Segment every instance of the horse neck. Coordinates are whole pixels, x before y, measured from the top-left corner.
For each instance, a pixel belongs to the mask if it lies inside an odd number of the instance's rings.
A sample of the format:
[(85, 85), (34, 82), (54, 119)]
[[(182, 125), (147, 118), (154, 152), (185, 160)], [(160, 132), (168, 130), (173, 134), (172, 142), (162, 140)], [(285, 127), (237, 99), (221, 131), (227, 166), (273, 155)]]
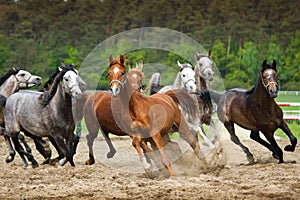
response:
[(0, 89), (0, 93), (7, 98), (8, 97), (19, 90), (18, 83), (16, 79), (12, 74), (1, 86)]
[(176, 79), (174, 81), (173, 85), (174, 89), (179, 89), (183, 87), (184, 87), (181, 81), (182, 81), (181, 77), (179, 73), (177, 73)]
[(55, 104), (55, 109), (59, 110), (63, 110), (65, 112), (63, 113), (70, 111), (68, 112), (72, 112), (72, 100), (71, 96), (64, 91), (62, 86), (60, 83), (55, 94), (52, 99), (51, 98), (50, 104)]
[(196, 82), (197, 90), (199, 91), (206, 90), (208, 89), (207, 84), (204, 78), (201, 77), (199, 73), (196, 73)]
[(252, 95), (251, 93), (252, 99), (254, 102), (252, 103), (256, 102), (260, 104), (260, 105), (264, 104), (269, 105), (266, 107), (269, 107), (270, 103), (275, 103), (274, 99), (270, 97), (270, 96), (266, 90), (262, 83), (261, 77), (259, 77), (255, 86)]

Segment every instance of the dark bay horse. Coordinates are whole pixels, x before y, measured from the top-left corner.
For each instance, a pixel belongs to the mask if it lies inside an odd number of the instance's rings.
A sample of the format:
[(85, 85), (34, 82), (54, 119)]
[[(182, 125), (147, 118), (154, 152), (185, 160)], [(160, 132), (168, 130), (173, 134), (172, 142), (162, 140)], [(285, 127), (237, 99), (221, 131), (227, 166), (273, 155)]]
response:
[(142, 150), (145, 143), (151, 140), (158, 150), (162, 163), (168, 171), (170, 176), (174, 176), (171, 166), (165, 151), (163, 138), (170, 132), (170, 130), (178, 131), (181, 137), (187, 141), (194, 150), (196, 155), (200, 158), (200, 146), (194, 137), (193, 137), (177, 103), (173, 101), (170, 96), (163, 94), (156, 94), (149, 96), (147, 96), (137, 91), (128, 83), (128, 79), (125, 67), (125, 57), (122, 55), (115, 60), (114, 61), (110, 55), (109, 62), (110, 62), (109, 75), (110, 87), (113, 99), (111, 105), (113, 115), (115, 120), (120, 128), (130, 135), (132, 139), (132, 143), (140, 157), (140, 160), (146, 172), (150, 169), (152, 165), (149, 159), (145, 158)]
[[(111, 109), (111, 105), (112, 97), (110, 92), (101, 91), (101, 92), (92, 93), (84, 92), (81, 99), (77, 100), (74, 106), (74, 116), (76, 123), (80, 122), (82, 120), (83, 116), (88, 130), (87, 142), (89, 149), (89, 158), (86, 162), (86, 164), (90, 165), (95, 163), (95, 160), (93, 150), (93, 144), (95, 139), (98, 135), (100, 129), (108, 145), (110, 150), (107, 154), (107, 158), (111, 158), (115, 155), (116, 151), (109, 137), (109, 133), (119, 136), (128, 136), (128, 134), (122, 130), (120, 128), (115, 121)], [(143, 86), (142, 81), (144, 77), (142, 70), (142, 66), (137, 64), (135, 68), (131, 69), (128, 73), (128, 80), (135, 90), (141, 92)]]
[[(251, 131), (250, 138), (263, 145), (273, 153), (273, 157), (279, 159), (279, 163), (283, 163), (283, 152), (274, 139), (274, 131), (279, 128), (283, 130), (289, 138), (292, 144), (285, 147), (285, 151), (294, 151), (297, 143), (297, 140), (291, 132), (283, 118), (283, 113), (281, 109), (273, 99), (277, 97), (278, 87), (277, 83), (278, 77), (276, 66), (276, 62), (274, 59), (272, 64), (267, 64), (266, 59), (262, 64), (262, 68), (256, 84), (253, 89), (247, 91), (240, 89), (233, 89), (226, 91), (223, 95), (211, 91), (211, 95), (214, 101), (216, 101), (218, 105), (217, 113), (219, 118), (224, 124), (224, 125), (230, 134), (232, 142), (240, 146), (247, 156), (249, 163), (254, 163), (254, 159), (252, 154), (247, 147), (242, 144), (237, 136), (236, 137), (234, 126), (235, 123), (242, 127)], [(259, 135), (260, 130), (268, 141), (263, 140)]]
[[(77, 71), (73, 68), (73, 64), (60, 69), (50, 86), (48, 91), (42, 92), (29, 91), (16, 93), (10, 96), (7, 100), (4, 117), (5, 121), (5, 130), (4, 134), (11, 137), (13, 141), (16, 150), (20, 155), (25, 167), (29, 166), (24, 156), (27, 156), (28, 160), (34, 165), (38, 165), (31, 153), (24, 151), (17, 138), (20, 131), (25, 131), (38, 137), (52, 137), (57, 145), (59, 150), (63, 152), (66, 158), (59, 164), (64, 165), (68, 160), (72, 166), (74, 166), (73, 155), (74, 122), (72, 112), (72, 97), (76, 99), (80, 98), (82, 93), (84, 83), (78, 75)], [(11, 161), (14, 158), (15, 152), (9, 141), (8, 145)]]

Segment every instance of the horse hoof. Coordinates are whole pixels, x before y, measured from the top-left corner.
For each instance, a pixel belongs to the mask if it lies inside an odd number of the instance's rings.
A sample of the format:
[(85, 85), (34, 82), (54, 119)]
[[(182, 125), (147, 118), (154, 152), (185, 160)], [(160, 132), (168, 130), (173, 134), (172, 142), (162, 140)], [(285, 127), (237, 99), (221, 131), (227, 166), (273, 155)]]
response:
[(65, 165), (67, 161), (67, 158), (66, 157), (58, 161), (58, 164), (61, 166)]
[(295, 149), (296, 148), (291, 145), (286, 145), (284, 149), (286, 151), (294, 152)]
[(114, 157), (114, 156), (116, 152), (116, 151), (112, 152), (108, 152), (107, 154), (107, 158), (110, 158)]
[(279, 160), (279, 157), (276, 153), (272, 153), (273, 158), (277, 160)]
[(85, 163), (87, 165), (93, 165), (95, 162), (95, 160), (88, 159)]
[(36, 162), (37, 163), (32, 163), (32, 168), (36, 168), (39, 167), (38, 163)]
[(6, 163), (9, 163), (13, 161), (14, 160), (14, 156), (7, 156), (6, 161)]
[(247, 161), (248, 159), (249, 164), (254, 164), (255, 162), (254, 161), (254, 157), (252, 156), (247, 156)]

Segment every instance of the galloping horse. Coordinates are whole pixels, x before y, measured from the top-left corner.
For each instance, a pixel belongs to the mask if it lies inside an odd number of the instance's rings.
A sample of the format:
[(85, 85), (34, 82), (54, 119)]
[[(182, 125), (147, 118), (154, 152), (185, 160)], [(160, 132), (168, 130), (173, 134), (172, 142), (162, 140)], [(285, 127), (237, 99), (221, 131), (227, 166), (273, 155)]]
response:
[[(247, 91), (240, 89), (232, 89), (227, 91), (222, 95), (215, 92), (211, 91), (211, 95), (213, 99), (218, 105), (217, 113), (219, 118), (224, 124), (224, 125), (230, 134), (232, 140), (235, 144), (239, 145), (247, 156), (249, 163), (254, 163), (253, 155), (246, 146), (243, 145), (235, 134), (234, 123), (246, 129), (251, 130), (250, 138), (261, 144), (271, 151), (273, 152), (273, 157), (279, 159), (279, 163), (283, 163), (283, 152), (274, 139), (274, 133), (277, 128), (282, 129), (287, 134), (292, 144), (285, 147), (285, 151), (294, 151), (298, 140), (294, 137), (283, 118), (283, 112), (273, 99), (277, 97), (278, 89), (277, 80), (278, 78), (276, 66), (276, 62), (274, 59), (272, 65), (267, 63), (266, 59), (262, 64), (262, 68), (256, 84), (253, 89)], [(260, 130), (268, 141), (263, 140), (259, 134)]]
[(146, 142), (151, 140), (158, 149), (160, 155), (161, 161), (168, 171), (170, 176), (174, 176), (170, 163), (165, 152), (163, 139), (169, 132), (172, 129), (179, 132), (180, 136), (187, 141), (194, 150), (196, 155), (200, 158), (200, 147), (197, 141), (191, 134), (188, 126), (179, 108), (178, 104), (174, 102), (170, 96), (163, 94), (155, 94), (151, 96), (146, 96), (137, 91), (128, 83), (128, 79), (125, 67), (125, 57), (122, 55), (114, 61), (110, 55), (109, 62), (110, 62), (109, 75), (110, 87), (113, 99), (111, 105), (113, 115), (115, 120), (122, 130), (128, 133), (132, 139), (132, 143), (139, 155), (141, 161), (146, 172), (151, 168), (151, 161), (143, 156), (142, 148), (145, 152), (144, 146)]
[[(111, 158), (115, 155), (116, 151), (109, 137), (109, 133), (119, 136), (128, 136), (128, 134), (121, 130), (115, 121), (111, 109), (111, 103), (112, 97), (109, 92), (102, 92), (90, 93), (84, 92), (82, 98), (76, 101), (74, 108), (74, 115), (76, 123), (80, 122), (82, 119), (84, 117), (87, 128), (88, 129), (87, 142), (89, 149), (89, 158), (86, 162), (86, 164), (90, 165), (95, 163), (94, 155), (93, 150), (93, 145), (94, 141), (98, 134), (100, 129), (108, 145), (110, 150), (107, 154), (107, 158)], [(141, 64), (136, 64), (136, 68), (131, 69), (128, 73), (128, 79), (133, 88), (138, 91), (142, 91), (142, 80), (144, 76)]]
[[(12, 139), (16, 150), (19, 154), (26, 168), (28, 164), (24, 156), (25, 155), (34, 167), (38, 165), (31, 153), (24, 151), (17, 138), (20, 131), (26, 131), (37, 137), (47, 137), (51, 136), (55, 141), (59, 148), (59, 150), (63, 152), (67, 159), (59, 163), (62, 165), (69, 161), (72, 166), (74, 166), (73, 155), (74, 122), (72, 112), (72, 106), (71, 97), (77, 99), (81, 97), (82, 91), (85, 84), (78, 75), (76, 70), (73, 68), (73, 64), (68, 66), (61, 68), (59, 73), (57, 73), (53, 81), (49, 87), (49, 90), (44, 92), (21, 92), (11, 95), (7, 100), (4, 116), (5, 122), (5, 136), (10, 136)], [(10, 142), (8, 142), (8, 146), (10, 155), (11, 162), (16, 154)]]
[[(4, 122), (4, 110), (6, 103), (7, 98), (14, 93), (19, 91), (19, 89), (24, 89), (33, 87), (41, 84), (41, 77), (33, 75), (27, 71), (18, 69), (18, 68), (13, 67), (6, 73), (0, 77), (0, 125), (1, 129), (0, 131), (2, 135), (2, 128), (3, 130), (5, 125)], [(27, 151), (30, 152), (31, 150), (22, 134), (17, 135), (24, 145)]]

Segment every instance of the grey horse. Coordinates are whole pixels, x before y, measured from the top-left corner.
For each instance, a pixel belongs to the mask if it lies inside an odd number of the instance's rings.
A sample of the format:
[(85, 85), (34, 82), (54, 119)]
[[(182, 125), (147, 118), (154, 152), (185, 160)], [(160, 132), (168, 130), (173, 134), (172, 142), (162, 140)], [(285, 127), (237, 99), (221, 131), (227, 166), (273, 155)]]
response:
[[(4, 126), (5, 126), (4, 121), (4, 110), (6, 103), (6, 99), (11, 95), (16, 92), (17, 92), (21, 89), (25, 89), (40, 85), (41, 83), (41, 77), (34, 75), (33, 75), (27, 71), (14, 67), (13, 67), (0, 77), (0, 127), (1, 125), (0, 133), (3, 134)], [(21, 134), (18, 135), (19, 138), (23, 143), (25, 147), (28, 152), (32, 152), (30, 148), (26, 142), (24, 136)], [(46, 142), (42, 144), (44, 145), (48, 144)]]
[[(72, 166), (75, 166), (73, 159), (74, 151), (73, 145), (74, 133), (73, 133), (75, 126), (72, 111), (72, 97), (78, 99), (82, 96), (82, 91), (86, 89), (86, 85), (72, 65), (59, 68), (59, 72), (53, 77), (53, 81), (48, 85), (49, 89), (44, 92), (37, 92), (31, 91), (15, 93), (8, 98), (6, 103), (6, 107), (4, 115), (5, 125), (5, 139), (11, 137), (15, 147), (15, 149), (19, 154), (23, 162), (25, 167), (29, 167), (25, 155), (34, 167), (38, 165), (32, 154), (24, 151), (17, 138), (20, 131), (25, 131), (30, 133), (34, 136), (40, 137), (52, 137), (57, 146), (58, 150), (62, 152), (66, 157), (59, 162), (63, 166), (68, 160)], [(12, 161), (16, 153), (8, 139), (9, 156), (8, 160)]]

